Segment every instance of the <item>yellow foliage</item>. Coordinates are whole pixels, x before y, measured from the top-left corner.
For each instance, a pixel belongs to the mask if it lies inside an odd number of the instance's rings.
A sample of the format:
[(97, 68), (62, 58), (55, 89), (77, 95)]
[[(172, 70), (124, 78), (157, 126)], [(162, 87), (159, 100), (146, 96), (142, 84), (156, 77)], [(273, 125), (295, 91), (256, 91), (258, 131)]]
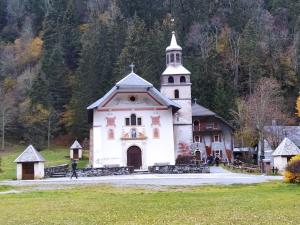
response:
[(300, 154), (297, 155), (293, 157), (292, 157), (288, 164), (284, 173), (284, 179), (286, 182), (293, 183), (300, 183)]
[(31, 40), (28, 42), (22, 42), (22, 39), (16, 39), (14, 43), (14, 49), (16, 56), (16, 61), (20, 67), (27, 64), (36, 62), (39, 58), (41, 54), (43, 45), (43, 42), (41, 38), (39, 37), (35, 37), (35, 38)]
[(296, 110), (297, 110), (296, 114), (299, 118), (300, 116), (300, 96), (298, 96), (296, 103)]
[(30, 124), (36, 124), (34, 123), (44, 122), (48, 120), (50, 115), (50, 112), (46, 109), (40, 104), (37, 104), (33, 110), (32, 109), (32, 114), (25, 117), (25, 121)]
[(89, 28), (89, 24), (81, 24), (79, 27), (79, 31), (83, 33), (87, 31)]
[(34, 59), (38, 59), (40, 57), (43, 45), (43, 42), (41, 38), (39, 37), (37, 37), (33, 39), (31, 43), (27, 46), (27, 49), (26, 49), (28, 53), (27, 53), (30, 57)]
[(226, 51), (226, 50), (228, 47), (229, 46), (228, 39), (229, 28), (227, 27), (226, 27), (222, 29), (219, 35), (218, 40), (218, 44), (216, 50), (218, 53), (222, 53), (222, 52)]

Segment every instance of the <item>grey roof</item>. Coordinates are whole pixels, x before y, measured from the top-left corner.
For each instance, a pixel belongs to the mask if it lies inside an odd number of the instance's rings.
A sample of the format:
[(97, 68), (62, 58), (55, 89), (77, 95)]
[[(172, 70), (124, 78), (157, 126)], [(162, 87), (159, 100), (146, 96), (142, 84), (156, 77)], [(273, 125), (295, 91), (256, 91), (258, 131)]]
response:
[(182, 107), (180, 105), (169, 99), (163, 95), (150, 83), (136, 74), (132, 72), (129, 74), (121, 80), (108, 92), (101, 98), (86, 108), (88, 109), (88, 110), (96, 108), (102, 105), (109, 97), (118, 92), (122, 93), (122, 91), (130, 91), (134, 92), (139, 90), (143, 90), (148, 92), (151, 95), (157, 99), (163, 104), (164, 104), (169, 107), (173, 107), (176, 111)]
[(35, 148), (31, 145), (29, 145), (18, 157), (14, 162), (18, 163), (27, 162), (44, 162), (45, 160)]
[(153, 85), (133, 72), (132, 72), (118, 82), (116, 83), (116, 87), (121, 88), (136, 88), (136, 87), (140, 88), (144, 88), (153, 87)]
[(76, 139), (70, 148), (71, 149), (82, 149), (82, 147)]
[(273, 125), (275, 126), (265, 126), (264, 129), (265, 131), (270, 133), (274, 135), (280, 139), (278, 140), (282, 140), (286, 137), (290, 139), (293, 142), (299, 147), (300, 147), (300, 126), (277, 126)]
[(211, 116), (215, 117), (219, 119), (229, 126), (232, 129), (234, 129), (230, 123), (229, 123), (224, 119), (220, 116), (214, 112), (196, 103), (192, 103), (192, 116), (202, 117), (203, 115), (203, 117), (207, 116)]
[(276, 149), (273, 153), (272, 155), (275, 156), (291, 156), (295, 155), (300, 154), (300, 150), (290, 139), (286, 138), (283, 139), (283, 140)]
[(195, 116), (217, 116), (217, 114), (202, 106), (196, 103), (193, 103), (192, 106), (192, 115)]

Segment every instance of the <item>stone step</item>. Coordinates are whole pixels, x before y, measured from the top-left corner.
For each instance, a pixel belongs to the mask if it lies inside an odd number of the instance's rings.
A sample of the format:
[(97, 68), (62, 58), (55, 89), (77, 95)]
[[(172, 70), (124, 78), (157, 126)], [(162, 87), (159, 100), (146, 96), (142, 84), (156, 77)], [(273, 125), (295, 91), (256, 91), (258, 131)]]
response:
[(55, 173), (51, 174), (51, 177), (65, 177), (66, 175), (66, 173)]

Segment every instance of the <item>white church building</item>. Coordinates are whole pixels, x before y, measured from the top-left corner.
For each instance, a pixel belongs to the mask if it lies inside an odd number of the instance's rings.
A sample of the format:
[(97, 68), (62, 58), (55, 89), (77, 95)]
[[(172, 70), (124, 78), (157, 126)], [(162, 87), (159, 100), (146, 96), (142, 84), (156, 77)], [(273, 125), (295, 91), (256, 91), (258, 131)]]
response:
[(174, 165), (177, 155), (190, 153), (190, 146), (193, 141), (191, 90), (190, 72), (182, 65), (182, 48), (177, 44), (175, 33), (173, 31), (170, 45), (166, 49), (166, 68), (161, 77), (161, 87), (159, 91), (150, 83), (138, 75), (134, 73), (132, 65), (132, 71), (120, 81), (116, 83), (114, 87), (101, 98), (92, 104), (87, 108), (91, 119), (92, 127), (90, 130), (90, 166), (96, 167), (132, 166), (137, 169), (146, 169), (150, 166), (161, 165)]

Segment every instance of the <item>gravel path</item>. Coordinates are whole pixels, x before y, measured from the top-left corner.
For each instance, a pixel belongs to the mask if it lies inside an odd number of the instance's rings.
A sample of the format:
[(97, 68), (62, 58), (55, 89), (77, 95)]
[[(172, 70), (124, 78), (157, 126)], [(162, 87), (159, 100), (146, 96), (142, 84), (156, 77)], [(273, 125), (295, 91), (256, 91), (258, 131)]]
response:
[(63, 178), (51, 178), (40, 180), (28, 181), (30, 180), (12, 181), (6, 181), (0, 182), (0, 185), (9, 185), (18, 187), (23, 186), (35, 186), (40, 189), (60, 189), (65, 186), (101, 184), (108, 184), (120, 186), (185, 186), (208, 185), (206, 184), (215, 185), (246, 184), (260, 183), (272, 180), (282, 180), (282, 176), (251, 175), (250, 174), (234, 173), (228, 171), (220, 167), (211, 167), (210, 169), (211, 173), (207, 174), (142, 174), (122, 175), (114, 176), (92, 177), (81, 177), (77, 179)]

